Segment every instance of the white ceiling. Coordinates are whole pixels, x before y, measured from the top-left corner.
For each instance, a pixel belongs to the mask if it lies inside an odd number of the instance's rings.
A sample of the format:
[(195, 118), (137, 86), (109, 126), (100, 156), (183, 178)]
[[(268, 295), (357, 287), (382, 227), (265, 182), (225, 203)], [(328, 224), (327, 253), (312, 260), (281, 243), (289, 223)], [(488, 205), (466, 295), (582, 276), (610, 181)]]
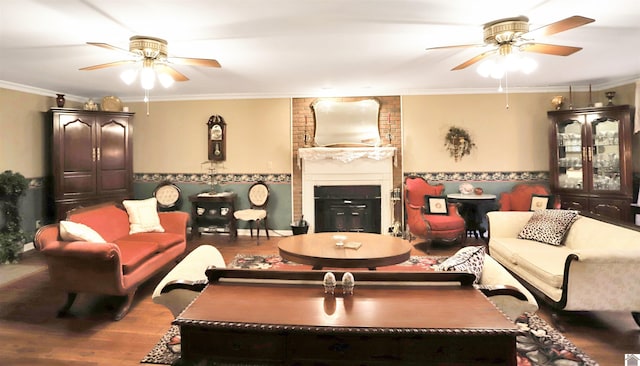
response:
[(595, 19), (594, 23), (536, 40), (540, 42), (583, 47), (582, 51), (568, 57), (528, 54), (539, 62), (538, 70), (530, 76), (509, 75), (510, 90), (565, 90), (570, 85), (577, 87), (615, 85), (640, 78), (640, 0), (541, 0), (535, 1), (493, 0), (117, 0), (0, 0), (0, 87), (29, 87), (84, 98), (115, 95), (124, 100), (141, 100), (144, 94), (138, 83), (128, 87), (118, 77), (127, 65), (92, 71), (78, 71), (81, 67), (121, 60), (123, 54), (89, 45), (85, 42), (102, 42), (127, 49), (129, 36), (140, 35), (159, 37), (168, 40), (170, 56), (218, 59), (222, 69), (179, 65), (174, 67), (191, 79), (165, 90), (158, 84), (150, 96), (156, 100), (181, 99), (320, 96), (331, 95), (400, 95), (469, 92), (496, 92), (497, 81), (480, 77), (473, 66), (461, 71), (449, 71), (453, 67), (482, 52), (482, 48), (438, 50), (425, 51), (429, 47), (482, 42), (482, 25), (493, 20), (523, 15), (530, 18), (531, 30), (576, 14)]

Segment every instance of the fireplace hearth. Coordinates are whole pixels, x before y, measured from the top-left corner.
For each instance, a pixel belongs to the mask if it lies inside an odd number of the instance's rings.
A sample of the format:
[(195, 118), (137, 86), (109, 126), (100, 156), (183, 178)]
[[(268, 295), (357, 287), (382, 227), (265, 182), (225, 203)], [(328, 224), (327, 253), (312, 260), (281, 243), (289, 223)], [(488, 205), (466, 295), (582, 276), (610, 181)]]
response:
[(359, 186), (314, 186), (315, 216), (315, 232), (355, 232), (380, 233), (381, 229), (380, 215), (381, 207), (381, 197), (380, 186), (369, 185)]

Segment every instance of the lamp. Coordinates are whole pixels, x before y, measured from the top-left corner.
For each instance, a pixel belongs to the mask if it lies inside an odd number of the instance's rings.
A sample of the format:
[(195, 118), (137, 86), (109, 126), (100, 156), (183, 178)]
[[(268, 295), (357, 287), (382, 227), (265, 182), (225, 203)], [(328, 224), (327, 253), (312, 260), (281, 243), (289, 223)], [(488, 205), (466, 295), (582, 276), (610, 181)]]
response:
[[(175, 81), (171, 75), (165, 71), (167, 67), (161, 67), (160, 71), (156, 71), (156, 66), (153, 59), (145, 58), (139, 73), (140, 75), (140, 80), (142, 88), (147, 91), (154, 88), (156, 77), (160, 82), (161, 85), (165, 88), (172, 86)], [(127, 85), (131, 85), (134, 82), (138, 75), (138, 71), (134, 69), (128, 69), (121, 73), (120, 77)]]
[(534, 71), (537, 67), (536, 61), (528, 57), (523, 56), (519, 51), (513, 52), (513, 47), (509, 44), (502, 44), (499, 49), (499, 53), (497, 57), (492, 59), (486, 59), (479, 64), (477, 71), (482, 77), (490, 77), (496, 79), (502, 79), (507, 72), (517, 72), (519, 71), (528, 74)]

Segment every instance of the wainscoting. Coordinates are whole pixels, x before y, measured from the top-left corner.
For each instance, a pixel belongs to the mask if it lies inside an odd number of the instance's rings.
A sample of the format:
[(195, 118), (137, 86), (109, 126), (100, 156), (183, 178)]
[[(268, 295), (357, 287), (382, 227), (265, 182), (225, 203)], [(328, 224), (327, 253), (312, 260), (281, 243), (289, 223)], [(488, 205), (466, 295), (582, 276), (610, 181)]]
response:
[[(217, 182), (216, 189), (223, 191), (232, 191), (238, 194), (237, 208), (248, 207), (247, 190), (252, 183), (259, 180), (263, 180), (269, 185), (271, 192), (269, 204), (269, 222), (272, 230), (290, 230), (290, 222), (299, 217), (292, 214), (293, 187), (292, 174), (286, 173), (273, 174), (257, 173), (229, 174), (218, 174), (213, 178)], [(477, 187), (482, 187), (484, 192), (498, 195), (502, 192), (510, 190), (515, 184), (524, 183), (548, 184), (548, 172), (540, 171), (533, 172), (520, 171), (516, 172), (405, 172), (402, 176), (417, 175), (423, 177), (432, 183), (443, 183), (445, 187), (445, 193), (456, 193), (461, 183), (468, 182)], [(191, 208), (187, 198), (190, 194), (194, 194), (210, 189), (211, 175), (204, 173), (137, 173), (134, 177), (134, 198), (141, 199), (151, 197), (154, 188), (162, 181), (169, 180), (177, 184), (182, 191), (184, 203), (181, 210), (189, 213)], [(29, 235), (33, 235), (36, 230), (36, 221), (42, 225), (52, 222), (52, 218), (47, 215), (47, 193), (50, 186), (49, 180), (40, 177), (30, 179), (30, 184), (25, 196), (20, 199), (20, 210), (23, 230)], [(0, 217), (0, 225), (4, 219)]]

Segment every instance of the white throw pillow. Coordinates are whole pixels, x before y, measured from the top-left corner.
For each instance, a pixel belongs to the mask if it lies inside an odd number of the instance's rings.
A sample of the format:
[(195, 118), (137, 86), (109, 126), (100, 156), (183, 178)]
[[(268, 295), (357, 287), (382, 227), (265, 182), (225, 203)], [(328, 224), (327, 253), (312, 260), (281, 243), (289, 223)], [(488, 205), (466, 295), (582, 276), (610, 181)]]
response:
[(128, 213), (130, 225), (130, 234), (133, 234), (143, 232), (165, 232), (164, 228), (161, 226), (159, 216), (157, 210), (157, 202), (156, 198), (148, 198), (150, 199), (138, 200), (124, 200), (123, 204)]
[(83, 224), (70, 221), (59, 221), (60, 234), (61, 238), (65, 241), (83, 241), (99, 243), (104, 243), (106, 242), (101, 235), (91, 228)]
[(463, 248), (440, 264), (437, 269), (441, 271), (455, 271), (471, 273), (475, 275), (474, 283), (478, 283), (482, 274), (484, 264), (485, 250), (485, 246), (469, 246)]

